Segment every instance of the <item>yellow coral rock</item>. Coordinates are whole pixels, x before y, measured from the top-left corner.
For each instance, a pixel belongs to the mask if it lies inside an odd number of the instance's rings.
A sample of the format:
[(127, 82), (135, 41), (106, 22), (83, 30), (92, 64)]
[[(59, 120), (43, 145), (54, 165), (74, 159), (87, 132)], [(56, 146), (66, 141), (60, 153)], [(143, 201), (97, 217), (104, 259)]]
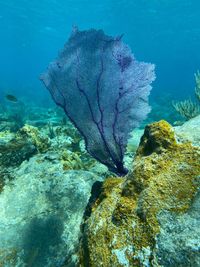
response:
[(102, 266), (106, 267), (137, 266), (135, 267), (144, 266), (156, 266), (153, 252), (156, 246), (156, 237), (160, 230), (159, 223), (157, 217), (158, 213), (164, 210), (172, 211), (178, 214), (184, 213), (189, 208), (197, 190), (196, 180), (200, 173), (200, 149), (191, 145), (190, 143), (178, 144), (175, 138), (173, 129), (166, 121), (161, 121), (149, 125), (146, 127), (134, 160), (132, 171), (124, 178), (110, 178), (104, 182), (103, 189), (92, 210), (91, 216), (85, 220), (82, 235), (80, 255), (80, 266), (87, 266), (96, 267)]
[(24, 127), (20, 129), (18, 133), (20, 137), (24, 135), (26, 138), (30, 138), (32, 143), (35, 145), (36, 149), (40, 152), (46, 152), (49, 147), (50, 144), (49, 139), (47, 136), (43, 136), (39, 131), (37, 127), (32, 126), (28, 125), (25, 125)]

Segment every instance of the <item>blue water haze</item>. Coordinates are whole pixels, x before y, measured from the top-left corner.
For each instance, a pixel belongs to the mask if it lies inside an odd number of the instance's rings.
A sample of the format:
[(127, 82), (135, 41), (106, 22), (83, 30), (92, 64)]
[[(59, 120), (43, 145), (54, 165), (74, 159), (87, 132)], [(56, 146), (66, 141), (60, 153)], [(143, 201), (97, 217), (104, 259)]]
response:
[(81, 30), (91, 28), (103, 29), (107, 34), (114, 35), (124, 34), (124, 41), (129, 44), (138, 60), (156, 64), (156, 69), (157, 79), (154, 83), (152, 95), (157, 96), (163, 96), (168, 93), (173, 95), (177, 99), (181, 99), (192, 94), (194, 89), (194, 73), (200, 66), (200, 1), (194, 0), (117, 0), (43, 0), (34, 0), (30, 1), (24, 0), (0, 0), (0, 94), (11, 93), (21, 96), (31, 98), (32, 101), (45, 103), (50, 97), (41, 83), (38, 78), (50, 62), (56, 57), (59, 50), (61, 50), (71, 31), (72, 25), (77, 25)]

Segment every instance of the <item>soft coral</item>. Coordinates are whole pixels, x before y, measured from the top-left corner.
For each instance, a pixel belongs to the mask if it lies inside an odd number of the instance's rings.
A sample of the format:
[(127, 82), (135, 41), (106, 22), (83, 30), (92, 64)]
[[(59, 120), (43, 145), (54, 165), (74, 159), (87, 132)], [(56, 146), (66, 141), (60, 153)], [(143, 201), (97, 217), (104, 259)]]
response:
[(124, 166), (123, 160), (128, 138), (131, 132), (146, 116), (150, 110), (148, 103), (148, 96), (151, 89), (150, 83), (155, 79), (154, 70), (154, 65), (147, 63), (136, 61), (128, 46), (122, 42), (121, 37), (115, 38), (105, 35), (102, 30), (97, 30), (79, 31), (76, 29), (72, 34), (58, 58), (50, 64), (48, 70), (41, 78), (47, 88), (51, 94), (55, 103), (63, 108), (67, 115), (83, 136), (85, 140), (87, 150), (95, 159), (104, 164), (112, 171), (120, 175), (124, 175), (128, 172)]

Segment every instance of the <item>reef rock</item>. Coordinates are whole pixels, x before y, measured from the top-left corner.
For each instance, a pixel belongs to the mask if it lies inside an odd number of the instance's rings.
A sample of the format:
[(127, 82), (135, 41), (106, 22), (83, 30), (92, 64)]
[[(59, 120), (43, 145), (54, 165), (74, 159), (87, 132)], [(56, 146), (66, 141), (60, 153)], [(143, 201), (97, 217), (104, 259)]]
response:
[(0, 133), (0, 165), (9, 167), (10, 166), (16, 166), (20, 164), (23, 160), (27, 159), (32, 155), (33, 155), (36, 150), (36, 149), (32, 142), (23, 137), (19, 135), (17, 135), (8, 131), (6, 131)]
[(42, 136), (38, 129), (35, 127), (27, 125), (24, 126), (24, 127), (19, 130), (16, 134), (8, 131), (2, 132), (0, 134), (0, 164), (6, 166), (17, 166), (21, 164), (24, 160), (28, 159), (37, 151), (41, 152), (45, 152), (49, 146), (49, 141), (47, 136)]
[(175, 130), (177, 138), (178, 139), (182, 142), (186, 142), (190, 141), (194, 146), (200, 146), (200, 115), (186, 122), (181, 126), (175, 127)]
[(36, 127), (26, 125), (20, 129), (17, 133), (13, 133), (6, 131), (0, 133), (0, 192), (2, 189), (6, 179), (13, 179), (12, 177), (14, 174), (14, 168), (18, 167), (24, 160), (28, 160), (32, 156), (38, 152), (45, 152), (49, 146), (49, 137), (42, 135)]
[(85, 171), (67, 171), (63, 170), (63, 165), (56, 155), (49, 152), (44, 154), (39, 153), (28, 160), (30, 161), (24, 161), (19, 167), (15, 169), (15, 179), (7, 183), (0, 195), (0, 266), (7, 267), (27, 267), (75, 266), (76, 262), (76, 255), (82, 217), (89, 198), (92, 184), (99, 178), (95, 175)]
[(195, 267), (200, 266), (200, 231), (199, 227), (200, 211), (200, 194), (198, 194), (200, 182), (200, 149), (192, 145), (190, 142), (178, 143), (175, 137), (174, 130), (165, 120), (148, 125), (145, 129), (144, 133), (134, 159), (132, 172), (128, 174), (125, 178), (108, 178), (99, 189), (99, 196), (90, 203), (89, 212), (85, 213), (82, 228), (82, 233), (80, 255), (80, 266), (88, 267), (89, 266), (93, 267), (102, 266), (107, 267), (138, 266), (161, 266), (165, 267), (184, 266), (190, 266)]

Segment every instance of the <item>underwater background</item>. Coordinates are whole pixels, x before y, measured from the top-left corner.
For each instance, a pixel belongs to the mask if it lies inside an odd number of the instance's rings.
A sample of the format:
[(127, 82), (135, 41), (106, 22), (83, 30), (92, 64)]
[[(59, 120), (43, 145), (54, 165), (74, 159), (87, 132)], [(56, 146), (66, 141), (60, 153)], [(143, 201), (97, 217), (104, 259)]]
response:
[[(200, 70), (200, 0), (194, 0), (21, 0), (0, 0), (0, 267), (159, 267), (200, 267)], [(54, 100), (60, 101), (60, 95), (52, 94), (51, 76), (48, 71), (43, 79), (48, 91), (39, 78), (46, 71), (48, 66), (58, 55), (74, 29), (74, 40), (79, 37), (76, 25), (81, 34), (87, 35), (89, 29), (102, 29), (106, 34), (105, 38), (119, 36), (114, 42), (121, 41), (119, 37), (123, 33), (123, 42), (128, 45), (138, 61), (155, 64), (155, 82), (153, 65), (146, 64), (146, 74), (138, 71), (138, 88), (144, 88), (139, 83), (145, 80), (147, 86), (145, 90), (140, 92), (133, 108), (137, 114), (134, 122), (129, 124), (132, 116), (122, 117), (122, 127), (117, 127), (119, 140), (112, 138), (113, 133), (107, 135), (110, 154), (106, 151), (102, 137), (95, 133), (101, 128), (91, 126), (95, 121), (85, 111), (84, 101), (77, 102), (69, 97), (71, 106), (73, 118), (85, 131), (79, 132), (71, 123), (63, 110), (53, 102), (50, 93), (54, 96)], [(138, 126), (139, 123), (149, 110), (146, 99), (151, 81), (152, 88), (149, 99), (151, 110), (146, 119)], [(103, 95), (108, 114), (115, 114), (109, 106), (109, 93)], [(128, 61), (124, 56), (124, 67), (128, 69), (132, 59), (129, 53)], [(58, 69), (62, 67), (59, 61), (52, 65)], [(107, 128), (116, 130), (108, 121)], [(121, 162), (114, 157), (119, 154)], [(137, 125), (134, 130), (129, 125)], [(88, 142), (91, 150), (87, 149)], [(95, 35), (97, 31), (90, 31)]]
[(71, 31), (73, 25), (77, 25), (82, 30), (90, 28), (102, 29), (109, 35), (117, 35), (124, 34), (123, 40), (129, 44), (137, 59), (141, 61), (151, 62), (156, 64), (156, 72), (157, 78), (153, 89), (152, 94), (161, 96), (164, 92), (172, 94), (174, 98), (180, 99), (188, 96), (192, 93), (194, 86), (194, 79), (193, 75), (199, 67), (200, 56), (199, 52), (200, 40), (200, 25), (199, 14), (200, 4), (198, 0), (179, 0), (175, 1), (169, 0), (155, 0), (151, 1), (143, 0), (106, 0), (102, 1), (72, 0), (46, 1), (48, 0), (36, 1), (21, 1), (8, 0), (6, 1), (0, 1), (0, 29), (1, 35), (0, 50), (1, 66), (0, 64), (1, 82), (0, 91), (1, 95), (5, 92), (24, 96), (31, 97), (32, 101), (46, 103), (49, 97), (38, 79), (39, 75), (46, 69), (48, 63), (53, 60), (64, 45)]

